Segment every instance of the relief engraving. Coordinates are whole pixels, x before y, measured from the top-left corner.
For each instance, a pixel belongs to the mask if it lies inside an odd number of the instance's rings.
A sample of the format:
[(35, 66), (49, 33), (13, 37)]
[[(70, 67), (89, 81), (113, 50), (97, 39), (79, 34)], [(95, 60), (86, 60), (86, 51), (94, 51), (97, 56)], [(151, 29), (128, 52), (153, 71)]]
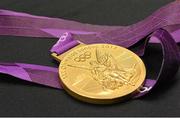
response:
[(85, 62), (86, 60), (91, 58), (91, 52), (87, 51), (77, 57), (73, 59), (75, 60), (73, 61), (80, 62)]
[[(93, 59), (88, 62), (89, 66), (90, 67), (83, 66), (69, 65), (67, 66), (73, 67), (90, 71), (91, 75), (92, 78), (96, 81), (102, 86), (103, 90), (114, 90), (119, 88), (125, 85), (129, 86), (135, 86), (135, 84), (137, 80), (134, 81), (134, 77), (136, 76), (137, 72), (135, 68), (136, 64), (129, 68), (123, 67), (119, 65), (117, 65), (117, 63), (115, 59), (111, 54), (107, 53), (103, 53), (96, 49), (95, 52), (95, 59)], [(90, 52), (86, 52), (73, 59), (77, 62), (83, 62), (87, 60), (85, 59), (89, 59), (91, 58), (91, 54)]]

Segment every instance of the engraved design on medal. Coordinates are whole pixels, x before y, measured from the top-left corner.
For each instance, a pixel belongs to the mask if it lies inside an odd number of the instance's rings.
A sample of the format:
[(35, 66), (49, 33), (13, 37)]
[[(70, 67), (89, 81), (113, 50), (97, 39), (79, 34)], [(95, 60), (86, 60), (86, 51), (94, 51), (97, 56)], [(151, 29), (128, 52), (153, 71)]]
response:
[[(136, 64), (129, 68), (123, 67), (119, 65), (117, 65), (117, 63), (115, 59), (111, 54), (107, 53), (103, 53), (96, 49), (95, 52), (95, 59), (88, 62), (90, 66), (89, 67), (85, 66), (83, 66), (67, 65), (70, 67), (75, 67), (75, 68), (87, 70), (91, 72), (91, 77), (96, 81), (102, 86), (103, 90), (115, 90), (125, 85), (129, 86), (135, 86), (137, 79), (134, 82), (134, 77), (136, 76), (137, 72), (135, 68)], [(77, 62), (83, 62), (92, 57), (90, 52), (86, 52), (73, 59)]]
[(123, 86), (124, 85), (128, 85), (135, 86), (135, 83), (131, 81), (136, 73), (135, 64), (134, 64), (132, 68), (127, 68), (119, 67), (116, 62), (115, 58), (110, 54), (106, 53), (102, 54), (99, 50), (96, 49), (96, 60), (94, 60), (90, 61), (90, 64), (93, 68), (92, 72), (91, 70), (92, 76), (94, 79), (102, 86), (104, 90), (107, 89), (114, 90), (119, 88)]
[(75, 60), (73, 61), (80, 62), (85, 62), (86, 60), (91, 58), (91, 52), (87, 51), (77, 57), (73, 59)]

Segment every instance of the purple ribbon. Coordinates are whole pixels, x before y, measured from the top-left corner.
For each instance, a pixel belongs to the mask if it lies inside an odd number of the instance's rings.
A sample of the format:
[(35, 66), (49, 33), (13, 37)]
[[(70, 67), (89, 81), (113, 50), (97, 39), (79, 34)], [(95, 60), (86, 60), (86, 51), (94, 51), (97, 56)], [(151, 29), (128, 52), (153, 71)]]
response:
[[(32, 15), (28, 14), (5, 10), (0, 10), (0, 35), (24, 36), (31, 37), (39, 37), (56, 38), (60, 38), (58, 42), (51, 50), (60, 54), (67, 50), (71, 47), (78, 44), (78, 40), (79, 41), (86, 44), (99, 43), (108, 43), (117, 45), (129, 48), (136, 46), (136, 50), (134, 52), (140, 56), (144, 54), (145, 47), (147, 43), (160, 43), (163, 49), (163, 59), (160, 71), (158, 76), (154, 79), (146, 78), (144, 85), (144, 89), (138, 94), (134, 97), (139, 97), (146, 94), (148, 92), (156, 85), (157, 81), (164, 80), (170, 80), (175, 73), (178, 69), (179, 65), (179, 51), (178, 47), (176, 43), (180, 42), (180, 1), (175, 1), (161, 8), (145, 19), (135, 24), (128, 26), (105, 26), (86, 24), (81, 23), (73, 21), (65, 20), (57, 18), (52, 18)], [(61, 88), (58, 75), (58, 68), (28, 64), (12, 63), (6, 63), (0, 62), (0, 73), (8, 74), (21, 79), (24, 80), (44, 85), (56, 88)], [(68, 34), (66, 38), (62, 39), (64, 32)]]

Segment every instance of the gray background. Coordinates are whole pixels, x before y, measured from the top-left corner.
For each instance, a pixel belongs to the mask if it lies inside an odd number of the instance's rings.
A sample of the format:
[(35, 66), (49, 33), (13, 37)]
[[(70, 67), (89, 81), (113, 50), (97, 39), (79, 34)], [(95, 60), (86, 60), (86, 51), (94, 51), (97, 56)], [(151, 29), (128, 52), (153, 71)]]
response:
[[(179, 102), (180, 94), (179, 92), (180, 88), (180, 82), (178, 79), (180, 76), (180, 71), (175, 77), (176, 80), (169, 83), (161, 83), (149, 94), (139, 99), (106, 106), (88, 104), (86, 103), (80, 102), (67, 95), (64, 90), (58, 90), (22, 81), (10, 76), (1, 74), (0, 77), (0, 116), (180, 116), (180, 100)], [(174, 0), (34, 0), (0, 0), (0, 9), (7, 9), (29, 13), (33, 14), (74, 20), (86, 23), (108, 25), (129, 25), (137, 22), (145, 18), (163, 5), (165, 5)], [(50, 47), (57, 41), (55, 39), (33, 38), (5, 36), (0, 36), (0, 61), (17, 62), (38, 64), (58, 67), (57, 63), (51, 58), (49, 51)], [(155, 75), (158, 71), (161, 60), (161, 48), (157, 45), (149, 45), (146, 53), (143, 59), (148, 70), (148, 75)]]

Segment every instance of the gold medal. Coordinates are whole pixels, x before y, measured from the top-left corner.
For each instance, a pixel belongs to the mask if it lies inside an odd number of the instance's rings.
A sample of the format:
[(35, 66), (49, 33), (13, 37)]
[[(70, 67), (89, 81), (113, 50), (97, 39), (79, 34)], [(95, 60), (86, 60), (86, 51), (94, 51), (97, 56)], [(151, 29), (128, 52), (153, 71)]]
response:
[(108, 44), (94, 44), (90, 45), (87, 45), (72, 49), (64, 56), (61, 62), (59, 67), (59, 71), (61, 82), (65, 90), (70, 94), (76, 98), (87, 102), (99, 104), (103, 104), (112, 103), (123, 99), (131, 96), (136, 93), (138, 89), (143, 83), (145, 79), (146, 73), (145, 67), (143, 62), (136, 54), (125, 48), (119, 46)]

